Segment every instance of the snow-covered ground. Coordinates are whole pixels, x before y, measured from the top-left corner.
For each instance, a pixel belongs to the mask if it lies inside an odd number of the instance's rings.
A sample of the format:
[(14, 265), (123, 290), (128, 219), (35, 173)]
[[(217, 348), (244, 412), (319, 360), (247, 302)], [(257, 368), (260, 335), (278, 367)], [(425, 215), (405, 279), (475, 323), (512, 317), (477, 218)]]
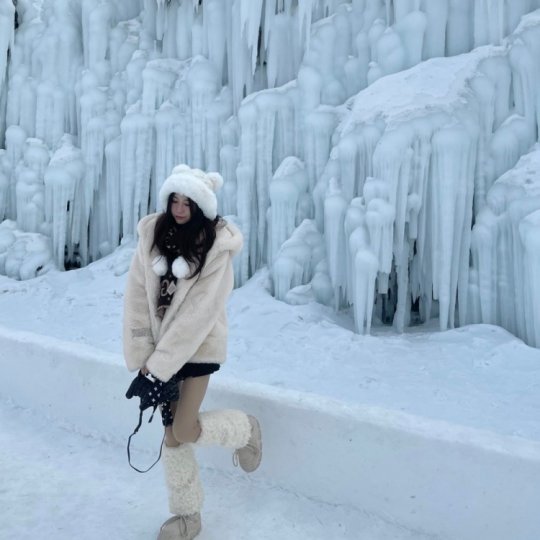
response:
[[(389, 327), (376, 326), (370, 336), (357, 335), (352, 330), (352, 318), (315, 303), (301, 306), (291, 306), (276, 300), (267, 292), (268, 276), (263, 269), (245, 286), (234, 291), (229, 304), (229, 359), (215, 377), (224, 375), (252, 382), (324, 396), (347, 403), (379, 406), (420, 416), (495, 432), (540, 441), (540, 350), (528, 346), (501, 328), (489, 325), (472, 325), (445, 332), (438, 332), (436, 320), (432, 325), (412, 327), (405, 334), (397, 334)], [(19, 282), (0, 276), (0, 324), (10, 328), (28, 331), (88, 345), (121, 354), (121, 320), (125, 274), (114, 275), (124, 269), (131, 253), (128, 247), (83, 269), (65, 273), (54, 272), (33, 280)]]
[[(0, 538), (8, 540), (31, 540), (35, 539), (60, 540), (85, 539), (145, 540), (155, 537), (160, 523), (169, 517), (161, 469), (158, 465), (146, 475), (138, 475), (127, 466), (123, 449), (92, 438), (85, 437), (50, 424), (45, 418), (0, 402), (0, 446), (4, 449), (0, 465), (0, 503), (1, 509)], [(351, 508), (320, 503), (239, 474), (231, 474), (203, 468), (202, 474), (206, 495), (203, 529), (199, 540), (264, 540), (268, 539), (309, 540), (336, 539), (351, 540), (361, 538), (373, 540), (429, 540), (434, 537), (412, 532)], [(134, 454), (135, 463), (140, 456)]]
[[(203, 460), (206, 487), (205, 538), (257, 538), (276, 537), (288, 539), (321, 538), (403, 539), (425, 538), (415, 530), (439, 530), (455, 531), (454, 519), (446, 504), (456, 504), (467, 514), (465, 530), (492, 530), (502, 507), (508, 508), (507, 531), (522, 524), (519, 540), (534, 540), (540, 524), (530, 511), (540, 460), (540, 353), (498, 327), (482, 324), (441, 332), (430, 326), (413, 327), (399, 336), (390, 327), (374, 326), (372, 336), (355, 335), (351, 316), (316, 304), (288, 306), (268, 294), (268, 274), (264, 269), (232, 295), (229, 305), (230, 339), (229, 360), (213, 378), (217, 392), (208, 398), (211, 406), (247, 406), (262, 417), (267, 438), (267, 462), (261, 475), (248, 479), (228, 474), (215, 459)], [(109, 381), (122, 373), (121, 326), (123, 291), (132, 246), (126, 245), (114, 254), (78, 271), (54, 272), (23, 282), (0, 277), (0, 319), (2, 343), (22, 365), (11, 371), (12, 377), (24, 379), (0, 385), (0, 446), (8, 448), (1, 462), (0, 507), (9, 509), (0, 529), (0, 538), (30, 538), (41, 527), (43, 539), (71, 538), (76, 530), (121, 538), (149, 537), (166, 513), (164, 487), (158, 472), (141, 478), (126, 466), (124, 450), (110, 433), (128, 432), (135, 415), (135, 403), (127, 402), (133, 415), (124, 416), (123, 380)], [(26, 412), (9, 405), (13, 390), (24, 386), (29, 368), (46, 384), (61, 375), (77, 386), (72, 418), (60, 428), (56, 423), (64, 405), (58, 396), (46, 411), (36, 406), (40, 399), (26, 401)], [(372, 503), (390, 523), (360, 512)], [(85, 361), (72, 371), (67, 365), (103, 352), (103, 361)], [(71, 423), (99, 415), (81, 432)], [(62, 360), (54, 358), (58, 339), (66, 343)], [(338, 483), (326, 488), (331, 461)], [(414, 528), (412, 532), (392, 524), (392, 511), (399, 515), (398, 524)], [(95, 431), (107, 413), (108, 433)], [(2, 367), (9, 369), (9, 351), (1, 351)], [(319, 501), (326, 489), (328, 502), (342, 500), (332, 506)], [(467, 477), (454, 486), (455, 470)], [(316, 493), (319, 503), (306, 498), (306, 493)], [(91, 404), (101, 391), (102, 405)], [(134, 502), (142, 494), (151, 502)], [(506, 484), (506, 491), (498, 496), (500, 484)], [(436, 538), (465, 539), (446, 534)], [(118, 407), (121, 420), (112, 418)], [(249, 514), (245, 523), (236, 516)], [(154, 442), (141, 447), (155, 449)], [(82, 438), (92, 432), (97, 438)]]

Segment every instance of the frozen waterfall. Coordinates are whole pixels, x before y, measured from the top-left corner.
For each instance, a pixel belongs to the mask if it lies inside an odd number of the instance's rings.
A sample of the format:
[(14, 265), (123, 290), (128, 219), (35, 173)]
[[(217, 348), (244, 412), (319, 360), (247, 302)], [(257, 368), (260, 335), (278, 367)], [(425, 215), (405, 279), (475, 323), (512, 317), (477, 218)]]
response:
[[(441, 328), (481, 321), (499, 324), (540, 346), (540, 291), (536, 285), (538, 220), (532, 188), (522, 178), (528, 165), (515, 165), (538, 141), (540, 27), (539, 0), (121, 0), (0, 0), (0, 220), (0, 271), (18, 279), (30, 278), (55, 266), (84, 265), (109, 253), (134, 235), (138, 219), (156, 209), (157, 193), (171, 167), (180, 162), (223, 173), (226, 183), (220, 195), (220, 212), (236, 221), (245, 234), (245, 248), (234, 269), (239, 283), (245, 282), (262, 265), (271, 267), (275, 297), (293, 303), (315, 300), (341, 309), (351, 308), (359, 332), (369, 331), (373, 321), (393, 322), (397, 329), (438, 316)], [(511, 187), (506, 173), (524, 185)]]

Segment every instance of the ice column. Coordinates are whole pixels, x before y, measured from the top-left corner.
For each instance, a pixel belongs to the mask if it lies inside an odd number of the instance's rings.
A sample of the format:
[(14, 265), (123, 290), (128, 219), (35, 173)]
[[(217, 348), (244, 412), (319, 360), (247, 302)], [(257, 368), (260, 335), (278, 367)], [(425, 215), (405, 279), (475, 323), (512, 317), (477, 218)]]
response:
[[(51, 229), (52, 244), (54, 260), (59, 269), (64, 267), (66, 247), (70, 248), (79, 231), (74, 235), (73, 227), (77, 222), (74, 218), (76, 208), (74, 203), (77, 190), (80, 189), (84, 166), (80, 150), (74, 146), (70, 138), (66, 136), (62, 140), (61, 146), (54, 154), (44, 175), (46, 202), (45, 208), (46, 220)], [(68, 258), (73, 259), (73, 250), (68, 248)]]
[(14, 27), (15, 7), (13, 4), (12, 0), (0, 0), (0, 96), (2, 93), (7, 68), (8, 50), (13, 45)]
[(0, 222), (7, 218), (9, 199), (10, 184), (9, 180), (10, 176), (10, 169), (7, 158), (6, 154), (6, 150), (0, 150)]
[(7, 170), (9, 186), (8, 185), (7, 213), (8, 218), (15, 219), (17, 215), (16, 204), (16, 193), (15, 189), (16, 183), (16, 176), (15, 174), (16, 168), (23, 156), (27, 135), (21, 127), (14, 125), (6, 129), (6, 151), (4, 163)]
[(268, 262), (272, 262), (280, 247), (290, 237), (296, 226), (303, 220), (297, 218), (297, 212), (301, 196), (306, 196), (308, 184), (304, 164), (294, 156), (285, 159), (275, 172), (269, 187), (270, 204), (269, 213), (269, 243)]
[(433, 267), (434, 284), (433, 289), (433, 298), (439, 300), (440, 329), (455, 327), (455, 302), (459, 293), (460, 324), (464, 323), (466, 318), (470, 239), (470, 231), (472, 220), (473, 177), (476, 153), (476, 139), (466, 129), (452, 126), (436, 132), (433, 138), (433, 177), (432, 182), (434, 210), (432, 224), (434, 235), (432, 249), (434, 250)]
[(204, 140), (206, 116), (206, 111), (209, 106), (214, 100), (218, 94), (220, 83), (217, 79), (215, 67), (206, 60), (201, 59), (193, 62), (187, 78), (190, 93), (191, 115), (190, 121), (192, 128), (192, 138), (191, 165), (195, 167), (205, 168)]
[(538, 277), (540, 272), (540, 210), (533, 212), (523, 219), (519, 226), (520, 239), (524, 247), (524, 257), (523, 261), (524, 273), (524, 285), (526, 289), (530, 294), (525, 295), (524, 316), (525, 327), (522, 334), (527, 343), (536, 347), (540, 347), (540, 285)]
[(344, 225), (345, 213), (348, 205), (347, 200), (335, 179), (331, 179), (329, 187), (324, 203), (324, 227), (329, 273), (334, 289), (334, 298), (336, 302), (336, 309), (342, 307), (346, 280), (346, 266), (343, 262), (345, 259), (345, 245), (346, 239), (344, 235)]
[(123, 118), (121, 125), (121, 173), (122, 181), (121, 185), (122, 221), (123, 225), (122, 236), (135, 235), (137, 223), (148, 211), (152, 163), (153, 145), (153, 119), (134, 108)]
[(537, 143), (530, 153), (523, 156), (515, 167), (497, 179), (487, 194), (486, 205), (477, 217), (472, 233), (472, 246), (471, 251), (473, 262), (470, 287), (470, 304), (479, 307), (470, 313), (469, 321), (501, 325), (533, 346), (539, 346), (539, 311), (540, 293), (537, 284), (540, 267), (538, 256), (538, 239), (540, 235), (540, 222), (538, 218), (540, 210), (540, 148)]

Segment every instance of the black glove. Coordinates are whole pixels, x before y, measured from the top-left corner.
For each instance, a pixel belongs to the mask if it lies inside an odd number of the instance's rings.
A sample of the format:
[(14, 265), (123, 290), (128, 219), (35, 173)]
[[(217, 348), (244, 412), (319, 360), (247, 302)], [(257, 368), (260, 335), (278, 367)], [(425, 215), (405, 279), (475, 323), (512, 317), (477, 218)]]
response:
[(139, 407), (142, 412), (147, 408), (151, 407), (155, 410), (158, 405), (173, 401), (177, 401), (179, 398), (178, 384), (173, 379), (165, 383), (154, 377), (154, 381), (140, 372), (131, 383), (126, 393), (126, 397), (130, 399), (135, 396), (140, 398), (141, 401)]
[(131, 467), (137, 471), (142, 473), (147, 472), (158, 462), (161, 456), (162, 446), (161, 444), (157, 460), (146, 470), (141, 470), (131, 464), (130, 445), (131, 439), (138, 431), (141, 426), (143, 413), (145, 409), (152, 407), (153, 411), (149, 421), (150, 423), (159, 404), (163, 406), (163, 410), (167, 412), (163, 418), (164, 425), (169, 425), (172, 421), (172, 415), (170, 411), (170, 401), (177, 401), (179, 398), (179, 390), (177, 382), (174, 377), (166, 383), (161, 381), (153, 376), (153, 380), (139, 372), (135, 378), (131, 383), (126, 393), (126, 397), (130, 399), (135, 396), (141, 399), (139, 406), (140, 410), (138, 424), (133, 433), (129, 436), (127, 447), (128, 461)]

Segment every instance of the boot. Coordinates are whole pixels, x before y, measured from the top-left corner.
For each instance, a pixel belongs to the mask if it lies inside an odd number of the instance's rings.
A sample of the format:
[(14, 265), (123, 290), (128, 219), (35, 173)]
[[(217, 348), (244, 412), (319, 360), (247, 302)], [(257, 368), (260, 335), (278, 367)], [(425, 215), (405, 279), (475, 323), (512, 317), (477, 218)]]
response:
[(173, 516), (163, 523), (157, 540), (193, 540), (198, 535), (201, 530), (201, 517), (199, 512), (187, 516), (177, 515)]
[(233, 462), (247, 472), (252, 472), (259, 466), (262, 456), (262, 448), (261, 431), (259, 423), (253, 416), (249, 416), (238, 410), (218, 410), (200, 413), (199, 422), (201, 429), (201, 434), (196, 444), (204, 446), (217, 445), (235, 449), (235, 453), (233, 457)]
[(203, 492), (199, 476), (199, 470), (191, 444), (181, 444), (173, 448), (164, 445), (162, 454), (169, 501), (169, 511), (175, 515), (163, 524), (157, 540), (191, 540), (200, 532), (201, 528), (200, 512), (203, 501)]
[(256, 418), (250, 415), (248, 415), (251, 427), (251, 435), (247, 444), (243, 447), (236, 450), (233, 455), (233, 462), (235, 466), (239, 466), (246, 472), (250, 473), (254, 471), (259, 467), (262, 457), (262, 441), (260, 424)]

